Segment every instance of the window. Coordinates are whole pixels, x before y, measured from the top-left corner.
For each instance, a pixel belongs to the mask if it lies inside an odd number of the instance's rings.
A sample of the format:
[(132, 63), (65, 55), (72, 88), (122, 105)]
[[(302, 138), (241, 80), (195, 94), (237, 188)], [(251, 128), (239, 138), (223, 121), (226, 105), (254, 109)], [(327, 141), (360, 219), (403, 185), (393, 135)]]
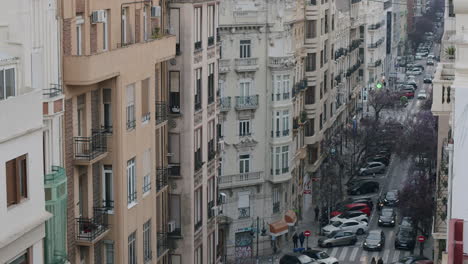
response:
[(111, 94), (112, 90), (110, 89), (103, 89), (103, 108), (104, 116), (103, 118), (104, 128), (106, 131), (107, 132), (112, 132), (112, 115), (111, 98)]
[(333, 103), (334, 102), (330, 103), (330, 117), (334, 116), (333, 115)]
[(315, 100), (316, 88), (315, 86), (310, 86), (312, 87), (308, 87), (307, 91), (306, 89), (305, 100), (305, 104), (315, 104)]
[(181, 233), (181, 207), (180, 202), (181, 204), (180, 198), (181, 200), (180, 195), (172, 194), (170, 194), (170, 205), (169, 209), (170, 217), (169, 219), (174, 221), (175, 223), (175, 230), (171, 233), (169, 234), (174, 235), (180, 235)]
[(250, 172), (250, 154), (243, 154), (239, 156), (239, 170), (240, 174), (246, 174)]
[(317, 36), (316, 27), (317, 21), (315, 20), (310, 20), (306, 21), (306, 38), (315, 38)]
[(324, 98), (323, 97), (324, 84), (322, 81), (320, 84), (320, 99)]
[(127, 42), (127, 18), (128, 8), (122, 8), (121, 26), (121, 44), (122, 46), (126, 44)]
[(102, 193), (103, 205), (104, 207), (110, 209), (108, 210), (112, 210), (114, 201), (113, 198), (113, 176), (112, 165), (105, 165), (103, 166), (103, 170)]
[(289, 99), (290, 97), (290, 80), (289, 75), (283, 75), (282, 78), (282, 89), (283, 99)]
[(146, 42), (148, 39), (148, 9), (146, 5), (143, 8), (143, 38)]
[(175, 113), (176, 114), (180, 113), (180, 72), (178, 71), (171, 71), (169, 72), (170, 80), (169, 102), (169, 106), (171, 113)]
[(216, 190), (215, 181), (215, 177), (212, 177), (208, 179), (207, 186), (207, 192), (208, 208), (207, 206), (208, 212), (208, 219), (211, 219), (213, 216), (214, 218), (214, 212), (213, 208), (215, 205)]
[(81, 54), (82, 56), (82, 29), (83, 19), (79, 18), (77, 18), (78, 21), (76, 25), (76, 55), (80, 56)]
[(212, 232), (212, 233), (208, 235), (208, 241), (207, 239), (208, 246), (207, 251), (208, 249), (208, 260), (207, 264), (214, 264), (216, 259), (216, 253), (215, 248), (216, 250), (215, 232)]
[(141, 82), (141, 97), (142, 113), (141, 111), (142, 117), (142, 122), (146, 122), (150, 120), (150, 111), (149, 107), (150, 103), (149, 88), (150, 79), (148, 77)]
[(239, 123), (239, 136), (247, 136), (251, 135), (250, 124), (251, 124), (251, 120), (240, 120)]
[(137, 260), (136, 243), (136, 232), (134, 232), (130, 234), (128, 238), (128, 264), (137, 264)]
[(305, 136), (313, 136), (315, 133), (315, 119), (313, 118), (309, 120), (310, 121), (306, 123), (305, 128)]
[(108, 14), (108, 10), (104, 10), (104, 19), (102, 24), (103, 28), (102, 33), (103, 31), (103, 49), (104, 51), (108, 50), (108, 18), (107, 20)]
[(329, 28), (328, 21), (328, 15), (329, 11), (327, 9), (325, 12), (325, 20), (324, 18), (325, 22), (325, 33), (328, 33), (329, 29), (328, 26)]
[(204, 264), (203, 261), (203, 254), (202, 256), (203, 248), (201, 244), (200, 246), (196, 248), (194, 256), (195, 258), (195, 264)]
[(208, 13), (208, 19), (207, 23), (208, 29), (207, 28), (208, 34), (208, 46), (210, 46), (214, 45), (215, 26), (215, 5), (208, 5), (207, 9)]
[(6, 176), (7, 198), (7, 206), (21, 203), (22, 200), (28, 197), (28, 187), (27, 189), (28, 181), (28, 175), (27, 154), (21, 156), (6, 162)]
[[(240, 85), (240, 97), (243, 98), (242, 100), (250, 95), (251, 82), (247, 80), (243, 80), (242, 82), (241, 80), (239, 87)], [(247, 100), (246, 98), (245, 100)], [(245, 103), (247, 103), (246, 101)]]
[(323, 105), (323, 121), (326, 121), (327, 119), (327, 108), (326, 101)]
[(281, 111), (277, 111), (273, 112), (274, 118), (273, 117), (272, 130), (272, 137), (277, 137), (288, 136), (290, 131), (289, 130), (289, 110), (283, 110)]
[(312, 72), (316, 70), (316, 53), (309, 53), (307, 54), (306, 63), (306, 71), (308, 72)]
[(195, 19), (194, 23), (195, 29), (195, 50), (203, 48), (202, 47), (202, 9), (201, 7), (197, 7), (193, 10), (195, 11), (195, 16), (194, 14)]
[(194, 95), (195, 101), (195, 111), (201, 109), (202, 105), (202, 78), (202, 68), (200, 68), (195, 70), (196, 79), (195, 90), (195, 97)]
[(274, 156), (273, 163), (274, 173), (272, 172), (275, 175), (279, 175), (283, 173), (285, 173), (289, 171), (289, 146), (284, 146), (280, 147), (276, 147), (272, 149), (272, 153)]
[(323, 120), (324, 122), (323, 118), (323, 114), (321, 112), (320, 116), (319, 125), (319, 129), (322, 130), (323, 126)]
[(105, 254), (106, 264), (114, 264), (114, 241), (104, 240), (105, 250)]
[(281, 97), (282, 89), (282, 83), (281, 78), (282, 80), (282, 75), (274, 75), (273, 78), (273, 83), (274, 87), (273, 92), (273, 101), (280, 101), (282, 96)]
[(289, 146), (283, 146), (282, 149), (282, 154), (281, 152), (282, 158), (282, 173), (285, 173), (289, 171)]
[(238, 203), (239, 219), (246, 218), (250, 217), (250, 192), (246, 191), (248, 192), (238, 192)]
[(328, 59), (328, 54), (327, 50), (328, 44), (328, 40), (325, 40), (323, 48), (324, 58), (324, 63), (327, 63)]
[(324, 81), (323, 80), (324, 86), (324, 93), (327, 93), (328, 87), (328, 71), (326, 71), (328, 70), (324, 71), (323, 79)]
[(325, 34), (324, 33), (324, 29), (325, 25), (324, 22), (324, 18), (321, 18), (321, 35)]
[(331, 24), (332, 30), (331, 28), (332, 32), (335, 28), (335, 16), (333, 13), (332, 18)]
[(284, 136), (288, 136), (289, 134), (289, 110), (283, 110), (282, 117), (282, 135)]
[(195, 231), (197, 231), (202, 225), (202, 216), (203, 212), (202, 205), (203, 197), (202, 192), (203, 190), (201, 186), (200, 188), (199, 188), (195, 190), (194, 211), (195, 211), (194, 214)]
[(135, 103), (134, 92), (135, 88), (134, 84), (129, 84), (126, 89), (127, 95), (127, 107), (126, 111), (127, 117), (127, 121), (126, 126), (127, 124), (127, 130), (130, 130), (135, 128)]
[(201, 168), (203, 164), (202, 155), (202, 129), (200, 128), (196, 130), (195, 129), (194, 137), (194, 141), (195, 147), (194, 145), (195, 152), (194, 156), (195, 166), (195, 171), (197, 171)]
[(251, 56), (251, 40), (240, 40), (240, 58), (250, 58)]
[(208, 104), (213, 103), (214, 101), (214, 63), (212, 63), (208, 65), (209, 72), (208, 73)]
[(320, 57), (320, 67), (322, 68), (324, 64), (324, 50), (321, 50)]
[(143, 162), (142, 160), (143, 165), (142, 168), (144, 177), (143, 178), (143, 194), (148, 193), (151, 189), (151, 149), (146, 149), (143, 155)]
[(9, 264), (27, 264), (31, 263), (30, 260), (32, 260), (32, 255), (30, 251), (30, 249), (28, 249), (22, 253), (18, 256), (16, 257), (12, 260), (7, 263)]
[(215, 121), (213, 118), (213, 120), (208, 122), (208, 160), (212, 161), (211, 160), (216, 157), (215, 146)]
[(12, 96), (16, 96), (16, 83), (15, 72), (15, 68), (0, 68), (0, 100), (2, 100), (7, 99), (7, 98)]
[(84, 135), (85, 125), (85, 100), (86, 98), (84, 94), (77, 96), (77, 134), (78, 136), (82, 136)]
[(136, 189), (136, 184), (135, 165), (135, 157), (127, 162), (127, 182), (128, 202), (129, 208), (132, 204), (136, 203), (137, 194)]
[(278, 187), (274, 187), (273, 190), (273, 194), (272, 198), (273, 204), (273, 213), (275, 213), (279, 212), (280, 206), (280, 192)]
[(152, 259), (151, 239), (151, 219), (144, 223), (143, 228), (143, 251), (144, 263), (150, 262)]

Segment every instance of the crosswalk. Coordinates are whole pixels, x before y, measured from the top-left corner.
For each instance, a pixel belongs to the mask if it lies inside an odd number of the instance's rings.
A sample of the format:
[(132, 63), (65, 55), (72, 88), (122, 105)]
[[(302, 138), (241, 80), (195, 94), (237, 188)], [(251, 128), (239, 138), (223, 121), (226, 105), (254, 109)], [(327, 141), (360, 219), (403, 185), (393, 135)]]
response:
[(333, 257), (337, 258), (341, 263), (369, 263), (373, 257), (377, 259), (381, 257), (384, 263), (390, 263), (398, 261), (402, 257), (409, 256), (412, 252), (405, 250), (398, 250), (394, 248), (393, 243), (395, 234), (394, 229), (386, 233), (386, 242), (385, 247), (381, 252), (373, 251), (367, 251), (362, 248), (362, 242), (358, 242), (355, 246), (349, 246), (328, 248), (322, 249), (328, 254)]

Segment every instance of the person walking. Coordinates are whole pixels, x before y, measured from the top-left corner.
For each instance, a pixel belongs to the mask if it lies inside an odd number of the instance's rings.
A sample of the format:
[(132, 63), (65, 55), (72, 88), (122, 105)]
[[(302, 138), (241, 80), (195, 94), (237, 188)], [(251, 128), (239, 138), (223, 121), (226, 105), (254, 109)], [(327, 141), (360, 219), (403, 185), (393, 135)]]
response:
[(319, 212), (320, 210), (318, 206), (316, 206), (314, 210), (315, 214), (315, 221), (317, 222), (319, 218)]
[(384, 264), (383, 260), (384, 259), (380, 258), (379, 259), (377, 262), (377, 264)]
[(294, 246), (294, 248), (297, 248), (298, 246), (298, 240), (299, 236), (298, 238), (297, 233), (295, 233), (292, 238)]
[(372, 257), (371, 264), (376, 264), (376, 262), (375, 257)]
[(300, 236), (299, 234), (300, 245), (301, 243), (301, 248), (303, 248), (304, 240), (305, 240), (305, 236), (303, 232), (301, 232)]

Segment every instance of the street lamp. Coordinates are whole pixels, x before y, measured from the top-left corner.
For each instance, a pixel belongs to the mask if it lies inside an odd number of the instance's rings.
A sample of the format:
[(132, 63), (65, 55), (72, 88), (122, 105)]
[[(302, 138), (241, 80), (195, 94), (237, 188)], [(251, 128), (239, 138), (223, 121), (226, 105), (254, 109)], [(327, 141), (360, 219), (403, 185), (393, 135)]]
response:
[(257, 215), (256, 222), (256, 229), (254, 226), (255, 221), (252, 222), (250, 234), (253, 238), (255, 236), (255, 232), (257, 234), (256, 238), (256, 262), (259, 263), (259, 236), (258, 234), (259, 232), (261, 236), (266, 236), (266, 231), (267, 231), (265, 227), (265, 222), (263, 219), (263, 227), (261, 231), (261, 234), (259, 231), (259, 218)]

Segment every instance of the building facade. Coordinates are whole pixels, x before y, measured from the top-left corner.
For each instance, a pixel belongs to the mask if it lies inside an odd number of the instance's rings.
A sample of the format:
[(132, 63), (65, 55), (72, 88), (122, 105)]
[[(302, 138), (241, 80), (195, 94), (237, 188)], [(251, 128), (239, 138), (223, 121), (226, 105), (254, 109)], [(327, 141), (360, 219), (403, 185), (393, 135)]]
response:
[[(48, 8), (43, 1), (14, 1), (6, 3), (5, 8), (0, 11), (3, 23), (0, 32), (0, 105), (2, 121), (4, 125), (0, 131), (0, 180), (1, 184), (0, 209), (0, 222), (3, 227), (0, 236), (0, 263), (44, 263), (44, 240), (46, 233), (46, 222), (52, 215), (45, 210), (44, 175), (48, 170), (43, 162), (43, 147), (42, 142), (43, 120), (42, 93), (47, 91), (50, 82), (58, 83), (57, 54), (52, 53), (57, 50), (55, 19), (54, 7)], [(52, 22), (50, 28), (48, 22)]]
[(176, 57), (168, 63), (169, 101), (168, 152), (170, 192), (170, 208), (169, 221), (172, 228), (168, 234), (171, 251), (171, 263), (216, 263), (219, 253), (216, 246), (218, 242), (217, 217), (218, 211), (217, 207), (218, 139), (217, 126), (218, 122), (217, 115), (218, 60), (220, 51), (219, 40), (217, 33), (218, 17), (218, 1), (170, 1), (168, 11), (170, 32), (176, 36)]
[(166, 1), (94, 1), (74, 0), (61, 2), (61, 33), (63, 64), (63, 83), (65, 100), (64, 129), (65, 146), (64, 159), (67, 178), (67, 241), (68, 257), (71, 263), (168, 263), (168, 249), (169, 209), (167, 153), (168, 127), (166, 107), (168, 99), (167, 61), (175, 56), (176, 38), (168, 33)]

